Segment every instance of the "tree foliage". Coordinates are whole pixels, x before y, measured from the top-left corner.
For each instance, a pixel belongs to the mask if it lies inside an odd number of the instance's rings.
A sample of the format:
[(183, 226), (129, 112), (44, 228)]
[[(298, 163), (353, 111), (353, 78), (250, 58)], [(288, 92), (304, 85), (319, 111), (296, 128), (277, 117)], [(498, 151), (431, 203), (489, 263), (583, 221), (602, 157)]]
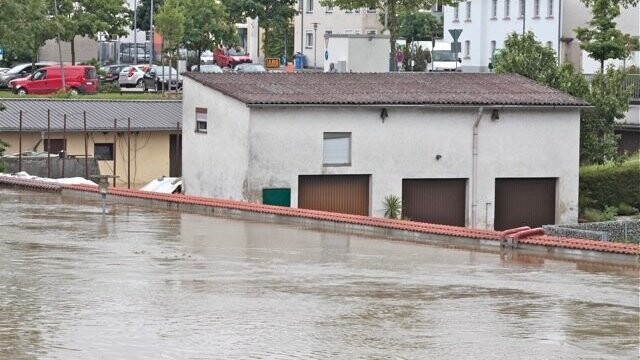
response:
[(588, 23), (588, 27), (579, 27), (575, 29), (577, 38), (582, 42), (580, 46), (584, 50), (588, 52), (590, 57), (600, 62), (601, 66), (601, 70), (604, 70), (604, 62), (608, 59), (624, 59), (629, 56), (634, 44), (637, 44), (637, 40), (617, 29), (615, 20), (620, 14), (620, 7), (621, 5), (619, 0), (587, 0), (592, 12), (592, 18)]
[(57, 13), (56, 22), (59, 27), (61, 38), (71, 44), (71, 58), (72, 64), (75, 64), (75, 37), (79, 36), (97, 39), (98, 33), (105, 32), (114, 35), (124, 36), (127, 32), (126, 29), (129, 23), (129, 11), (125, 4), (124, 0), (57, 0), (58, 9)]
[[(130, 18), (133, 19), (135, 14), (136, 21), (135, 24), (139, 30), (144, 31), (149, 31), (151, 23), (151, 0), (138, 0), (138, 6), (135, 12), (130, 11)], [(153, 9), (154, 17), (158, 12), (159, 8), (164, 4), (164, 0), (154, 0)], [(132, 19), (130, 22), (130, 28), (133, 29), (134, 27), (134, 22)]]
[(398, 16), (398, 35), (407, 39), (407, 43), (415, 41), (422, 41), (431, 40), (437, 38), (442, 38), (443, 32), (443, 25), (437, 17), (432, 14), (427, 12), (409, 11), (401, 11)]
[(508, 35), (504, 42), (504, 46), (497, 61), (493, 64), (494, 68), (497, 73), (516, 73), (537, 81), (546, 83), (548, 79), (554, 76), (554, 72), (557, 66), (557, 61), (553, 49), (545, 46), (538, 42), (534, 33), (529, 31), (523, 35), (515, 32)]
[(235, 27), (228, 21), (229, 16), (225, 8), (216, 0), (184, 0), (184, 44), (187, 49), (196, 51), (198, 60), (203, 51), (213, 49), (217, 44), (233, 42), (237, 37)]
[(166, 53), (170, 54), (177, 50), (184, 38), (184, 30), (185, 18), (182, 7), (180, 5), (178, 0), (166, 0), (158, 12), (157, 16), (154, 21), (154, 26), (158, 33), (162, 36), (165, 43), (164, 50)]
[(20, 1), (8, 0), (0, 0), (0, 42), (5, 50), (5, 58), (19, 60), (28, 59), (33, 63), (35, 63), (39, 49), (48, 40), (55, 37), (55, 23), (49, 20), (49, 16), (53, 13), (53, 2), (42, 0), (24, 0)]
[(570, 63), (558, 67), (552, 50), (545, 47), (537, 41), (532, 33), (528, 33), (523, 36), (514, 33), (508, 36), (504, 49), (496, 60), (495, 68), (498, 73), (517, 73), (587, 101), (593, 108), (582, 111), (580, 137), (581, 141), (580, 154), (581, 164), (600, 164), (617, 157), (617, 137), (614, 132), (615, 120), (623, 118), (625, 113), (628, 109), (631, 92), (625, 84), (626, 71), (610, 67), (595, 74), (590, 83)]
[[(352, 10), (362, 8), (374, 8), (384, 11), (386, 6), (388, 18), (388, 28), (390, 36), (390, 44), (391, 54), (395, 53), (396, 49), (396, 41), (399, 36), (399, 26), (398, 15), (403, 12), (413, 12), (423, 9), (429, 9), (437, 2), (446, 5), (452, 5), (458, 2), (458, 0), (444, 0), (440, 1), (432, 0), (321, 0), (320, 3), (324, 6), (336, 6), (342, 9), (348, 9)], [(392, 60), (392, 70), (396, 70), (396, 64)]]

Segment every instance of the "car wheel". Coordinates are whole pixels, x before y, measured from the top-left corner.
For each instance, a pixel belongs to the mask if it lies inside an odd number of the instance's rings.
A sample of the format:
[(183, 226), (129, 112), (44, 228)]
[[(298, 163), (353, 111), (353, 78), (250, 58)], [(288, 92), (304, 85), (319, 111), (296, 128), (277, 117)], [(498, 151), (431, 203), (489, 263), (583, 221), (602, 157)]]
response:
[(27, 95), (27, 93), (26, 89), (22, 88), (19, 88), (16, 92), (17, 94), (22, 96)]
[(139, 79), (136, 83), (136, 87), (139, 88), (143, 88), (143, 89), (145, 88), (143, 79)]
[(71, 88), (69, 91), (70, 95), (75, 96), (76, 96), (80, 93), (79, 92), (77, 88)]

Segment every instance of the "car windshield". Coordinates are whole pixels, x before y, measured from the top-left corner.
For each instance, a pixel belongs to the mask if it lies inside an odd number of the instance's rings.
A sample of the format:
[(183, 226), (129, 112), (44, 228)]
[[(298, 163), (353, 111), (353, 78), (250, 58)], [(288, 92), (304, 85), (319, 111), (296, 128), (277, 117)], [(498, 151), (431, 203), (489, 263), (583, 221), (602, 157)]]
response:
[(228, 49), (230, 50), (228, 51), (229, 55), (234, 56), (239, 56), (246, 55), (246, 50), (240, 47), (238, 47), (232, 48), (234, 47)]
[(155, 70), (157, 75), (165, 75), (169, 75), (170, 71), (172, 75), (177, 73), (177, 70), (171, 67), (167, 66), (155, 66), (154, 69)]
[(447, 50), (434, 50), (433, 52), (432, 50), (432, 55), (433, 61), (456, 61), (455, 53), (452, 52)]
[(24, 65), (19, 65), (12, 68), (8, 71), (7, 70), (7, 74), (17, 74), (23, 71), (28, 70), (31, 65), (29, 64), (22, 64)]

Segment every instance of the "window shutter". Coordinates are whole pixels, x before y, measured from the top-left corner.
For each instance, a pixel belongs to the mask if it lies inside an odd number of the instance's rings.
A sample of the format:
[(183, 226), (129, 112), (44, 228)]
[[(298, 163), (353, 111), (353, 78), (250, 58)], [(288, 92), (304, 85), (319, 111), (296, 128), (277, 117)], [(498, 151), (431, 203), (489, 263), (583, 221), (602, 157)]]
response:
[(325, 134), (323, 155), (324, 157), (324, 164), (350, 164), (350, 134)]

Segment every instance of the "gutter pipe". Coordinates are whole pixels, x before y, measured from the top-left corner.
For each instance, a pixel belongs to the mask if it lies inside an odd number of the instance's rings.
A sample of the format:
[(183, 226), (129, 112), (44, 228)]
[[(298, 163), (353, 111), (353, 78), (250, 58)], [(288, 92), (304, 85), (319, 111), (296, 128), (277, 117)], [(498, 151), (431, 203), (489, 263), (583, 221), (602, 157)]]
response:
[(476, 229), (477, 225), (477, 182), (478, 160), (478, 130), (481, 119), (483, 114), (484, 108), (480, 107), (477, 112), (476, 119), (473, 126), (472, 156), (472, 174), (471, 178), (472, 184), (472, 190), (471, 222), (471, 227)]

